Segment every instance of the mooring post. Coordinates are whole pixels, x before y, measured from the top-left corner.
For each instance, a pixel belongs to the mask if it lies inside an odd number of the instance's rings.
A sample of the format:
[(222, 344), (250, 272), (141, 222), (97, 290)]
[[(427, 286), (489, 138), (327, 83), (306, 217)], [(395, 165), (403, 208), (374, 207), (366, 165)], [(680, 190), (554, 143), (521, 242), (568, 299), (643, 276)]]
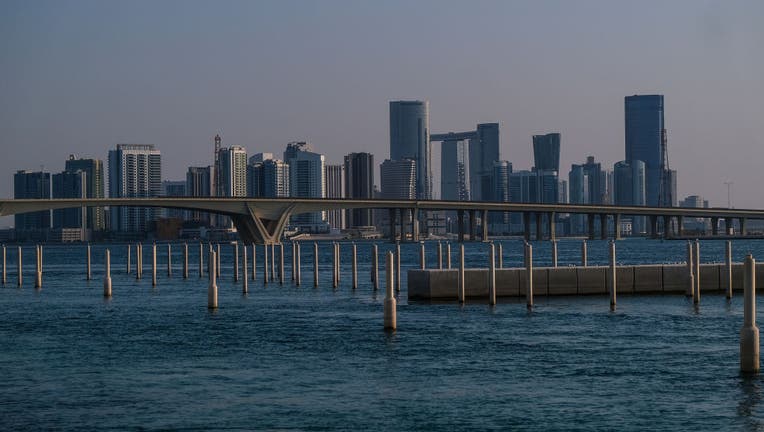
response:
[(268, 260), (269, 262), (268, 244), (264, 244), (263, 247), (263, 282), (266, 286), (269, 280), (269, 265)]
[(319, 259), (319, 255), (317, 242), (314, 242), (313, 247), (314, 245), (313, 268), (313, 273), (314, 287), (318, 287), (319, 283), (319, 272), (318, 274), (319, 268), (318, 269)]
[(199, 258), (198, 262), (199, 268), (198, 267), (199, 278), (203, 278), (203, 245), (200, 241), (199, 246)]
[(35, 283), (35, 288), (42, 288), (42, 276), (41, 253), (41, 246), (37, 244), (35, 249), (36, 253), (36, 260)]
[(616, 291), (617, 293), (616, 284), (617, 281), (616, 276), (617, 273), (616, 258), (615, 241), (611, 240), (609, 244), (609, 274), (608, 274), (610, 293), (610, 306), (611, 310), (615, 310), (616, 304)]
[(142, 271), (142, 246), (140, 242), (136, 244), (136, 279), (141, 279)]
[(291, 258), (292, 256), (291, 273), (291, 279), (292, 281), (296, 281), (296, 273), (297, 269), (296, 258), (296, 246), (295, 241), (291, 241), (292, 253)]
[(131, 245), (127, 243), (126, 265), (126, 274), (129, 274), (131, 270)]
[(87, 253), (86, 262), (86, 280), (91, 280), (91, 247), (89, 243), (88, 242), (86, 249), (86, 255)]
[(374, 244), (372, 250), (372, 276), (373, 288), (375, 291), (379, 289), (378, 278), (378, 248), (377, 244)]
[(156, 286), (157, 284), (157, 280), (156, 249), (156, 243), (153, 243), (152, 250), (152, 286)]
[(388, 252), (386, 258), (386, 292), (384, 304), (384, 328), (387, 330), (395, 330), (397, 325), (396, 314), (396, 300), (393, 293), (394, 275), (393, 255), (392, 252)]
[(337, 262), (336, 260), (337, 272), (336, 274), (337, 278), (337, 282), (338, 286), (341, 280), (341, 245), (338, 241), (336, 244), (336, 250)]
[(215, 253), (216, 259), (216, 277), (220, 279), (222, 268), (222, 257), (221, 246), (219, 242), (217, 245), (216, 255)]
[(396, 255), (395, 257), (396, 261), (395, 265), (396, 291), (400, 293), (401, 287), (401, 268), (400, 264), (401, 256), (401, 247), (399, 242), (396, 246)]
[(2, 283), (4, 286), (7, 282), (7, 278), (6, 257), (6, 247), (4, 244), (2, 247)]
[(443, 269), (443, 255), (442, 244), (439, 240), (438, 244), (437, 255), (438, 265), (438, 269), (441, 270)]
[(490, 305), (496, 305), (496, 283), (495, 260), (495, 247), (493, 243), (491, 243), (489, 249), (489, 282), (488, 286), (489, 302)]
[(357, 289), (357, 250), (356, 245), (353, 241), (352, 246), (352, 289)]
[(581, 246), (581, 266), (583, 267), (587, 267), (588, 263), (587, 248), (587, 244), (586, 240), (583, 240)]
[(273, 242), (271, 245), (270, 255), (271, 261), (271, 267), (270, 272), (271, 280), (275, 282), (276, 278), (276, 262), (275, 245)]
[(688, 240), (686, 247), (687, 276), (687, 283), (686, 296), (690, 297), (694, 297), (695, 293), (694, 294), (695, 288), (694, 275), (695, 271), (694, 268), (693, 247), (692, 242)]
[(526, 281), (526, 296), (527, 308), (533, 308), (533, 268), (532, 245), (528, 242), (525, 247)]
[(420, 267), (423, 271), (426, 267), (425, 246), (424, 242), (420, 242)]
[(557, 241), (555, 240), (551, 240), (552, 252), (552, 265), (554, 268), (558, 267), (558, 256)]
[(497, 265), (499, 269), (503, 269), (503, 248), (502, 243), (498, 243), (497, 248), (497, 259), (498, 263)]
[(460, 243), (459, 265), (458, 276), (458, 299), (460, 303), (464, 303), (465, 299), (465, 261), (464, 244)]
[(171, 244), (167, 243), (167, 276), (171, 278), (172, 272), (172, 257)]
[(756, 282), (755, 261), (751, 254), (746, 256), (744, 266), (744, 323), (740, 331), (740, 363), (741, 371), (747, 373), (758, 373), (760, 365), (759, 358), (759, 331), (756, 325)]
[(218, 288), (216, 283), (217, 275), (217, 268), (218, 260), (217, 255), (215, 251), (210, 251), (209, 259), (210, 267), (209, 277), (208, 294), (208, 309), (214, 309), (218, 308)]
[(234, 242), (232, 246), (233, 246), (234, 257), (233, 270), (233, 278), (234, 282), (238, 282), (239, 280), (239, 247), (238, 242)]
[(245, 242), (242, 249), (242, 260), (243, 258), (242, 265), (243, 274), (242, 283), (242, 290), (245, 295), (248, 291), (248, 264), (247, 247)]
[(301, 285), (301, 245), (299, 242), (295, 242), (296, 252), (296, 285), (299, 286)]
[(104, 297), (108, 298), (112, 296), (112, 282), (110, 274), (110, 250), (106, 248), (105, 253), (105, 274), (103, 284), (103, 293)]
[(695, 242), (694, 255), (695, 264), (694, 262), (695, 273), (694, 282), (695, 286), (693, 300), (695, 304), (699, 304), (700, 300), (700, 278), (701, 274), (700, 261), (700, 247), (699, 242), (697, 239)]
[(22, 259), (22, 249), (20, 245), (18, 248), (17, 273), (17, 278), (18, 286), (21, 287), (23, 283)]
[(256, 252), (257, 248), (255, 243), (253, 243), (252, 246), (252, 281), (256, 280), (257, 267), (256, 263), (257, 263), (256, 255), (257, 256)]
[(333, 288), (337, 288), (338, 283), (337, 272), (337, 245), (334, 241), (332, 244), (332, 284)]
[(726, 267), (727, 291), (726, 298), (731, 300), (733, 293), (733, 289), (732, 266), (732, 243), (728, 240), (726, 243), (726, 249), (725, 253), (726, 263)]
[(451, 257), (451, 246), (449, 241), (446, 245), (446, 255), (447, 269), (451, 270), (450, 269), (452, 268)]
[(188, 279), (189, 268), (188, 259), (188, 244), (184, 242), (184, 251), (183, 272), (183, 277), (184, 279)]

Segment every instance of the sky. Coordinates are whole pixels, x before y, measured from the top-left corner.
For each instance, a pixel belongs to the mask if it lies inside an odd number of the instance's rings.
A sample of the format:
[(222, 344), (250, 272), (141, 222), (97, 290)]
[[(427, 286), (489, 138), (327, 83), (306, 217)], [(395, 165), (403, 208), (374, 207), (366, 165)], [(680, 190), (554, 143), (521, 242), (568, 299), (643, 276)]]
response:
[(727, 182), (732, 182), (732, 206), (739, 208), (764, 208), (763, 180), (764, 139), (758, 128), (764, 119), (764, 3), (760, 1), (586, 1), (228, 1), (3, 1), (0, 7), (0, 197), (12, 198), (12, 174), (20, 168), (60, 172), (69, 154), (104, 159), (117, 143), (152, 143), (162, 151), (164, 180), (183, 180), (187, 166), (211, 164), (214, 134), (221, 134), (224, 145), (244, 145), (250, 154), (269, 151), (280, 155), (289, 141), (307, 140), (332, 163), (340, 163), (344, 154), (356, 151), (372, 152), (377, 164), (389, 156), (388, 102), (401, 99), (430, 100), (430, 126), (433, 133), (474, 129), (478, 122), (500, 122), (501, 158), (512, 162), (516, 170), (532, 167), (531, 135), (561, 132), (561, 178), (566, 178), (571, 163), (582, 163), (589, 154), (609, 168), (624, 157), (624, 96), (636, 94), (664, 94), (670, 168), (678, 170), (678, 196), (701, 195), (714, 206), (727, 206)]

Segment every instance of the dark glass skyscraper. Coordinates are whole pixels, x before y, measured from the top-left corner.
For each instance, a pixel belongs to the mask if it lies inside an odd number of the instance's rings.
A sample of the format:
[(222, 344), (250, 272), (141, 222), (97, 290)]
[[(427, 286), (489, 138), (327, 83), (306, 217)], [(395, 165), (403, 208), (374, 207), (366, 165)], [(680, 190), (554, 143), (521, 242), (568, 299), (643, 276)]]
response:
[(492, 187), (493, 167), (493, 163), (499, 159), (499, 123), (485, 123), (483, 124), (478, 124), (475, 134), (475, 138), (469, 140), (469, 171), (471, 199), (478, 201), (491, 201), (495, 200)]
[(664, 95), (635, 95), (625, 97), (625, 151), (626, 161), (641, 161), (645, 162), (646, 178), (646, 206), (660, 206), (661, 170), (664, 166), (662, 143), (665, 132), (664, 115)]
[(558, 133), (551, 133), (543, 135), (533, 135), (533, 146), (535, 169), (538, 171), (555, 171), (559, 172), (560, 148), (561, 135)]
[[(345, 193), (345, 198), (360, 199), (369, 199), (373, 198), (374, 188), (374, 158), (372, 154), (368, 153), (350, 153), (344, 157)], [(373, 224), (371, 209), (348, 209), (346, 217), (348, 227), (369, 226)]]
[[(79, 171), (84, 172), (86, 176), (85, 183), (85, 198), (105, 198), (105, 182), (103, 165), (103, 161), (96, 159), (88, 159), (76, 158), (71, 155), (65, 163), (65, 171), (72, 173)], [(86, 226), (81, 227), (98, 231), (105, 229), (105, 216), (103, 207), (91, 207), (86, 210)]]
[[(14, 176), (14, 199), (51, 199), (51, 178), (50, 173), (44, 172), (33, 172), (21, 170), (16, 172)], [(24, 213), (15, 215), (15, 230), (45, 230), (50, 228), (51, 222), (51, 211), (44, 211)]]
[(390, 126), (390, 160), (413, 159), (416, 163), (416, 199), (432, 199), (432, 186), (431, 147), (429, 127), (429, 103), (425, 101), (391, 101), (389, 106)]

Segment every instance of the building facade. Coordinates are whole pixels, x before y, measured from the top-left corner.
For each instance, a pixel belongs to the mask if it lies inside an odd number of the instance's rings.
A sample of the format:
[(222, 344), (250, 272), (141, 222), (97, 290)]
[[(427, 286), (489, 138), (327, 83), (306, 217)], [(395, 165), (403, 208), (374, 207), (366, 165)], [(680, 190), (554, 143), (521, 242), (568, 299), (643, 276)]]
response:
[[(630, 161), (620, 161), (614, 165), (613, 174), (613, 204), (624, 206), (643, 206), (647, 205), (646, 166), (643, 161), (635, 160)], [(631, 219), (632, 235), (644, 233), (646, 228), (645, 217), (627, 217), (625, 222)]]
[(493, 169), (493, 162), (500, 160), (499, 149), (499, 123), (485, 123), (483, 124), (478, 124), (475, 133), (475, 137), (469, 140), (469, 177), (471, 200), (476, 201), (494, 201), (492, 185)]
[[(65, 172), (74, 172), (81, 171), (86, 174), (86, 181), (85, 198), (105, 198), (105, 174), (102, 160), (96, 159), (91, 159), (75, 158), (72, 154), (65, 164)], [(105, 229), (105, 211), (103, 207), (92, 207), (85, 210), (86, 214), (85, 224), (84, 228), (96, 231), (100, 231)]]
[[(289, 167), (290, 197), (307, 198), (322, 198), (326, 196), (325, 182), (325, 159), (324, 155), (313, 152), (310, 144), (303, 142), (293, 142), (288, 144), (284, 154), (284, 161)], [(292, 227), (301, 231), (312, 232), (326, 232), (329, 228), (326, 219), (326, 211), (294, 215), (290, 219)]]
[[(51, 178), (50, 173), (40, 171), (36, 172), (20, 170), (14, 174), (14, 199), (51, 199)], [(51, 211), (47, 211), (33, 212), (14, 215), (14, 227), (17, 233), (24, 231), (43, 231), (48, 230), (51, 226)]]
[(429, 101), (392, 101), (389, 106), (390, 122), (390, 160), (397, 160), (410, 159), (416, 161), (416, 199), (432, 199), (432, 175), (431, 158), (432, 148), (429, 135)]
[[(188, 167), (186, 175), (186, 196), (191, 197), (211, 197), (214, 189), (214, 166), (204, 166), (202, 167)], [(210, 213), (192, 210), (188, 212), (188, 219), (195, 222), (208, 226), (211, 224), (211, 217)]]
[(412, 159), (404, 159), (400, 160), (385, 160), (380, 166), (380, 175), (381, 183), (380, 198), (385, 199), (394, 199), (411, 200), (416, 199), (416, 161)]
[[(359, 153), (351, 153), (344, 156), (345, 194), (345, 198), (360, 199), (372, 199), (374, 196), (374, 158), (372, 154), (363, 152)], [(372, 209), (348, 209), (346, 212), (346, 225), (350, 228), (373, 226)]]
[(660, 198), (662, 176), (661, 172), (664, 167), (664, 160), (662, 148), (662, 143), (665, 138), (664, 109), (664, 95), (636, 95), (625, 97), (625, 161), (641, 161), (645, 164), (646, 183), (646, 205), (658, 207), (662, 205)]
[[(135, 198), (158, 197), (162, 194), (161, 177), (161, 152), (150, 144), (118, 144), (115, 150), (109, 150), (109, 197), (114, 198)], [(157, 209), (151, 208), (123, 207), (110, 207), (110, 214), (111, 229), (117, 231), (138, 233), (146, 232), (149, 228), (149, 223), (155, 220), (157, 215)]]
[[(329, 165), (328, 163), (325, 167), (325, 173), (324, 177), (326, 182), (325, 188), (326, 194), (326, 198), (344, 198), (345, 180), (344, 165)], [(327, 210), (327, 219), (330, 229), (339, 230), (346, 228), (345, 219), (345, 211), (341, 209)]]

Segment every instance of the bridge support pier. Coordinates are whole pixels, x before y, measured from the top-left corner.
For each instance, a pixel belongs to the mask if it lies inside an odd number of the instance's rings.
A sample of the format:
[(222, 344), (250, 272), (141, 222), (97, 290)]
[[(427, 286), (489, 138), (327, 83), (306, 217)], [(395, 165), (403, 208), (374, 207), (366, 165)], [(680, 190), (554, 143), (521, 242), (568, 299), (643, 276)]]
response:
[(739, 218), (739, 235), (742, 236), (746, 236), (747, 234), (747, 230), (746, 226), (747, 218)]
[(548, 221), (549, 240), (554, 241), (556, 240), (556, 223), (555, 225), (556, 213), (554, 212), (551, 212), (547, 213)]
[(613, 231), (614, 231), (613, 235), (615, 240), (620, 240), (621, 238), (621, 214), (615, 214), (614, 216), (613, 227)]
[(711, 220), (711, 231), (713, 236), (719, 235), (718, 234), (719, 218), (715, 217), (712, 217)]
[(396, 217), (397, 209), (391, 208), (388, 211), (389, 226), (390, 236), (390, 242), (395, 243), (397, 237), (396, 228)]
[(530, 240), (531, 235), (530, 222), (530, 215), (527, 211), (522, 213), (522, 217), (524, 228), (524, 239), (526, 242)]
[(671, 216), (665, 215), (662, 216), (664, 228), (663, 229), (663, 238), (668, 240), (671, 236)]
[(657, 223), (658, 219), (656, 215), (651, 215), (650, 214), (649, 219), (650, 238), (655, 239), (658, 237), (658, 230)]
[(678, 238), (683, 236), (684, 228), (684, 221), (683, 216), (679, 215), (681, 216), (677, 216), (677, 234)]
[(419, 213), (418, 209), (413, 208), (415, 209), (411, 209), (411, 222), (412, 230), (411, 228), (412, 236), (412, 241), (419, 241), (419, 234), (420, 230), (419, 223)]
[(476, 239), (476, 211), (471, 209), (470, 211), (469, 209), (469, 240), (471, 241), (475, 241)]
[(728, 218), (725, 218), (725, 230), (726, 230), (725, 234), (728, 235), (733, 235), (734, 229), (734, 219), (730, 217), (726, 217)]
[(600, 221), (600, 238), (605, 241), (608, 237), (608, 215), (606, 214), (601, 214), (599, 215)]
[(481, 239), (484, 243), (488, 241), (488, 210), (483, 210), (482, 213), (481, 221), (482, 235)]
[(535, 212), (536, 232), (536, 240), (543, 240), (543, 229), (542, 220), (543, 214), (539, 212)]
[(464, 210), (457, 210), (457, 215), (458, 235), (458, 239), (459, 243), (463, 243), (464, 241)]
[(593, 241), (596, 237), (595, 236), (595, 231), (594, 214), (587, 214), (588, 234), (588, 238)]

